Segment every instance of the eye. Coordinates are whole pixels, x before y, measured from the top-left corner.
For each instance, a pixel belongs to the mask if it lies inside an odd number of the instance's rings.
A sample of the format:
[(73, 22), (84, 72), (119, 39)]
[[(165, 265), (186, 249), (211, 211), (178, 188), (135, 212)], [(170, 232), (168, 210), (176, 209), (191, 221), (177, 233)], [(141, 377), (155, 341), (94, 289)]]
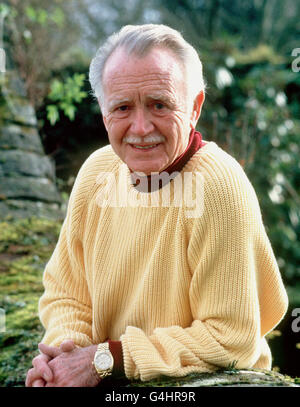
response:
[(120, 106), (116, 109), (119, 111), (124, 112), (128, 110), (128, 106), (127, 105), (124, 105)]
[(127, 116), (130, 110), (130, 106), (128, 105), (121, 105), (114, 108), (113, 113), (116, 117), (118, 117), (122, 118)]
[(154, 104), (155, 111), (156, 110), (161, 110), (165, 108), (165, 105), (162, 103), (158, 102)]

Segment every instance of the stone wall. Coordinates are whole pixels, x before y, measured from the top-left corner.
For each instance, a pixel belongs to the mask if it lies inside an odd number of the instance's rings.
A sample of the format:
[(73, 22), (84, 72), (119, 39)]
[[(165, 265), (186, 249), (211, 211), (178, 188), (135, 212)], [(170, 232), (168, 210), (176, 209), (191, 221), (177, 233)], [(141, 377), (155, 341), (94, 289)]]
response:
[(38, 131), (37, 120), (34, 109), (27, 100), (24, 86), (16, 70), (12, 69), (0, 75), (0, 220), (9, 217), (23, 217), (34, 216), (58, 219), (63, 218), (63, 212), (61, 208), (61, 198), (55, 182), (55, 167), (53, 162), (45, 155)]

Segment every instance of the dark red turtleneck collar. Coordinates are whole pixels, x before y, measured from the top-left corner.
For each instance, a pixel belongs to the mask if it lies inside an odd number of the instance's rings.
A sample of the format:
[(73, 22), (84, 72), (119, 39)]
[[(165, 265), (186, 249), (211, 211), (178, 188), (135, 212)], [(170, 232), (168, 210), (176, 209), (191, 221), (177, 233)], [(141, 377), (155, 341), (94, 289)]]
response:
[(192, 129), (190, 134), (189, 141), (188, 145), (185, 151), (178, 157), (175, 160), (170, 166), (163, 170), (169, 174), (173, 173), (173, 172), (177, 171), (179, 172), (194, 154), (196, 152), (201, 148), (204, 144), (202, 140), (202, 136), (200, 132), (199, 132), (194, 129)]
[[(182, 154), (176, 158), (174, 162), (169, 166), (161, 172), (167, 172), (169, 175), (175, 172), (180, 172), (185, 165), (190, 159), (200, 148), (206, 144), (206, 143), (202, 141), (202, 134), (194, 129), (192, 129), (190, 134), (188, 146)], [(148, 175), (148, 192), (151, 185), (151, 175)], [(134, 185), (138, 190), (139, 180), (137, 177), (138, 182)], [(162, 185), (160, 182), (159, 187), (160, 189)]]

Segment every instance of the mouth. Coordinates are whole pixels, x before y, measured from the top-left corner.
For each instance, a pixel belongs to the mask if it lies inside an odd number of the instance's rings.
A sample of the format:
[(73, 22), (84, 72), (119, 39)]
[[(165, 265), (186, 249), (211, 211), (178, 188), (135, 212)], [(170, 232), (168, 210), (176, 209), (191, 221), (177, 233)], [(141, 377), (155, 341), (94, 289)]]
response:
[(146, 145), (133, 144), (129, 144), (134, 150), (143, 151), (148, 151), (153, 150), (159, 146), (161, 144), (159, 143), (156, 144)]

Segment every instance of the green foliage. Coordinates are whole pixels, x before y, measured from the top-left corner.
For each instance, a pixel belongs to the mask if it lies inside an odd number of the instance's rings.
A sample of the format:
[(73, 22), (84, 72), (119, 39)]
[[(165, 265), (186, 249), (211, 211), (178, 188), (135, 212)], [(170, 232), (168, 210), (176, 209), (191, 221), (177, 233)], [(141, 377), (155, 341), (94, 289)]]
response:
[(264, 62), (268, 62), (272, 64), (277, 64), (285, 62), (285, 58), (281, 55), (277, 54), (274, 49), (270, 46), (265, 44), (259, 44), (258, 46), (249, 50), (245, 52), (241, 52), (240, 50), (236, 49), (233, 54), (233, 56), (238, 64), (254, 64)]
[(29, 6), (25, 8), (25, 11), (27, 16), (31, 21), (36, 22), (43, 26), (44, 25), (46, 24), (48, 17), (46, 10), (39, 8), (41, 9), (36, 9), (32, 7)]
[(46, 107), (47, 111), (47, 117), (51, 124), (52, 125), (54, 125), (59, 119), (59, 111), (56, 105), (49, 105)]
[(25, 82), (25, 86), (28, 97), (35, 108), (39, 107), (43, 102), (47, 95), (49, 88), (49, 83), (54, 72), (65, 66), (69, 61), (72, 50), (76, 49), (76, 43), (80, 35), (80, 31), (78, 25), (73, 18), (73, 9), (75, 1), (71, 0), (67, 2), (63, 2), (59, 0), (53, 0), (50, 2), (46, 0), (26, 0), (10, 2), (8, 0), (0, 3), (3, 12), (8, 10), (8, 14), (5, 22), (4, 33), (6, 43), (6, 47), (9, 51), (8, 56), (12, 65), (17, 68)]
[(10, 10), (11, 10), (9, 6), (3, 3), (0, 3), (0, 15), (3, 17), (7, 16), (10, 12)]
[(17, 253), (29, 250), (33, 247), (40, 250), (44, 247), (54, 242), (59, 233), (60, 227), (60, 223), (46, 219), (34, 218), (27, 218), (13, 221), (8, 220), (0, 222), (0, 253), (4, 253), (13, 249)]
[(59, 110), (62, 110), (65, 115), (71, 120), (74, 120), (76, 109), (76, 104), (80, 103), (87, 96), (87, 92), (83, 91), (82, 89), (84, 85), (85, 75), (76, 73), (72, 77), (68, 77), (65, 82), (56, 79), (51, 82), (50, 92), (48, 96), (51, 101), (56, 102), (56, 104), (51, 104), (47, 106), (47, 118), (53, 126), (59, 119)]
[(58, 27), (62, 27), (63, 24), (65, 20), (65, 17), (63, 12), (60, 7), (56, 7), (49, 13), (47, 9), (33, 7), (31, 6), (27, 6), (26, 8), (25, 6), (25, 11), (26, 15), (30, 21), (40, 24), (41, 26), (45, 26), (48, 22), (54, 22)]
[(238, 369), (236, 369), (237, 362), (238, 364), (238, 360), (234, 360), (228, 365), (227, 370), (229, 370), (234, 372)]

